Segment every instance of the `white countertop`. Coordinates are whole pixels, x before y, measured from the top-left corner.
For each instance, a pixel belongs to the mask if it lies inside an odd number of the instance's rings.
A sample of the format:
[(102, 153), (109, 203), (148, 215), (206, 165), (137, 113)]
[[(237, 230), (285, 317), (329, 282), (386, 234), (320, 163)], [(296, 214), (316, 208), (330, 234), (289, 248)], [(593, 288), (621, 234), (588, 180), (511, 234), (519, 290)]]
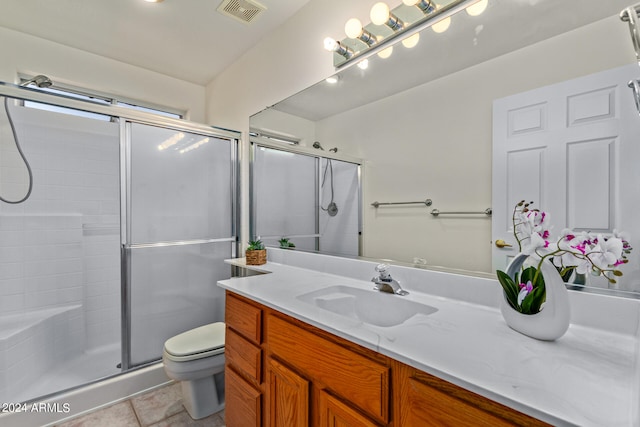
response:
[[(413, 290), (405, 297), (388, 294), (388, 298), (404, 298), (436, 307), (438, 311), (428, 315), (416, 315), (398, 326), (377, 327), (330, 312), (298, 299), (299, 295), (337, 285), (372, 290), (372, 282), (276, 263), (270, 262), (262, 266), (248, 266), (253, 270), (271, 273), (219, 281), (219, 286), (341, 337), (383, 354), (554, 425), (603, 426), (639, 426), (640, 386), (638, 368), (639, 347), (638, 334), (627, 334), (573, 323), (566, 334), (557, 341), (547, 342), (531, 339), (512, 330), (505, 323), (498, 308), (429, 294)], [(245, 267), (243, 259), (225, 261), (230, 264)]]

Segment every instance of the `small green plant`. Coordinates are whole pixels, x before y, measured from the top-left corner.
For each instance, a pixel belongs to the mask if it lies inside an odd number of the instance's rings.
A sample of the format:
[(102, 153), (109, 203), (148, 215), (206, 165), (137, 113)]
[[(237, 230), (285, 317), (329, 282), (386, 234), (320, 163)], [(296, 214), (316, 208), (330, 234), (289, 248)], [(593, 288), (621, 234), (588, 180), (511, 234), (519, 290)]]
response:
[(538, 274), (538, 269), (532, 266), (522, 270), (521, 274), (516, 273), (515, 280), (502, 271), (497, 270), (498, 279), (504, 290), (506, 298), (512, 308), (521, 313), (526, 314), (534, 314), (539, 312), (542, 305), (545, 300), (546, 294), (544, 279), (542, 274)]
[(259, 240), (251, 240), (248, 242), (249, 246), (247, 247), (247, 251), (256, 250), (261, 250), (265, 249), (264, 245), (262, 241), (258, 239)]
[(286, 249), (291, 248), (295, 248), (295, 244), (294, 244), (288, 240), (290, 239), (284, 237), (279, 240), (280, 248), (284, 248)]

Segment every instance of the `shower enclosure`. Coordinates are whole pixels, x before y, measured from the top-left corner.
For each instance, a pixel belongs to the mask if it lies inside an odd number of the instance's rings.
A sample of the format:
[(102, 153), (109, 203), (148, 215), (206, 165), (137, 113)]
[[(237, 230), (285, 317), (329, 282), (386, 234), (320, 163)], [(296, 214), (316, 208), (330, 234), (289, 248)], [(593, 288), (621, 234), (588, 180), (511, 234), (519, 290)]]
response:
[[(236, 191), (238, 133), (122, 108), (69, 99), (0, 83), (0, 96), (5, 97), (18, 141), (31, 168), (33, 183), (30, 198), (19, 204), (0, 203), (0, 402), (24, 402), (124, 372), (160, 359), (164, 341), (177, 333), (224, 318), (224, 292), (216, 286), (217, 280), (230, 277), (230, 269), (222, 261), (236, 255)], [(0, 194), (19, 194), (25, 186), (25, 166), (16, 154), (7, 116), (0, 113)], [(25, 107), (25, 100), (66, 108), (70, 114)]]
[(284, 237), (294, 244), (297, 249), (352, 256), (360, 255), (361, 218), (360, 187), (360, 165), (301, 150), (285, 148), (262, 142), (252, 141), (251, 174), (251, 235), (261, 239), (266, 244), (278, 246), (278, 240)]

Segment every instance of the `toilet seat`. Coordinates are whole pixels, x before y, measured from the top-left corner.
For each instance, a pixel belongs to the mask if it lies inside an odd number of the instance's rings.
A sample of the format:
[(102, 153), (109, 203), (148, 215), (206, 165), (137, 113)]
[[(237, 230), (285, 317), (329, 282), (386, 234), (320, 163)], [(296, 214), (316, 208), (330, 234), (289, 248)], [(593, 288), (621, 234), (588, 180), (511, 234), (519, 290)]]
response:
[(225, 335), (225, 325), (222, 321), (198, 327), (175, 336), (169, 339), (165, 342), (164, 349), (165, 356), (170, 360), (180, 362), (200, 359), (224, 353)]

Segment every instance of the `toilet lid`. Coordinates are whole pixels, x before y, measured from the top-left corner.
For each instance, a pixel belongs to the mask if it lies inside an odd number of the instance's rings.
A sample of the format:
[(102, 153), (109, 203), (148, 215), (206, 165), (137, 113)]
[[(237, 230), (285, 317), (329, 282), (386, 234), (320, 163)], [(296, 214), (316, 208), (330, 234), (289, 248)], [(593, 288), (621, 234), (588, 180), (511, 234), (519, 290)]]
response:
[(180, 334), (169, 339), (165, 343), (165, 351), (171, 355), (180, 357), (187, 356), (223, 348), (225, 343), (225, 325), (222, 321), (198, 327)]

